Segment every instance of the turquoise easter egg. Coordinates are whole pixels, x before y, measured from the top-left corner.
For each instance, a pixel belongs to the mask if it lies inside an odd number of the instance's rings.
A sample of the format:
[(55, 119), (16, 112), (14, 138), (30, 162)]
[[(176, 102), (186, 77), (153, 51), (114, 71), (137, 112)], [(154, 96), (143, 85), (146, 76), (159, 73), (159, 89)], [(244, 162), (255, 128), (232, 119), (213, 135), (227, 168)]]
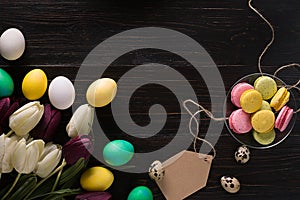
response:
[(153, 195), (150, 189), (144, 186), (139, 186), (135, 188), (130, 192), (130, 193), (127, 199), (128, 200), (153, 200)]
[(5, 97), (9, 96), (13, 93), (14, 89), (14, 84), (12, 79), (10, 75), (4, 70), (0, 68), (0, 97)]
[(120, 166), (125, 164), (129, 162), (132, 158), (134, 154), (134, 149), (133, 145), (129, 142), (124, 140), (114, 140), (105, 145), (104, 149), (103, 150), (103, 157), (106, 163), (107, 162), (109, 165), (114, 166)]

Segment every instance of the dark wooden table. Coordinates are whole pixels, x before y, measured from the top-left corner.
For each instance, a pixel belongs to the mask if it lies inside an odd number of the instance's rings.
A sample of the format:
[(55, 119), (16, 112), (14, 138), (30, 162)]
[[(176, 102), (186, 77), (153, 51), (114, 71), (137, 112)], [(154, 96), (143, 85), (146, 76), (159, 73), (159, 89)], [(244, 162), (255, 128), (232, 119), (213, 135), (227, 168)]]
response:
[[(74, 81), (77, 72), (86, 55), (97, 45), (109, 37), (126, 30), (141, 27), (153, 26), (167, 28), (179, 31), (194, 39), (206, 49), (218, 67), (223, 79), (227, 92), (235, 81), (247, 74), (257, 72), (257, 58), (264, 46), (270, 38), (270, 31), (266, 24), (254, 13), (247, 6), (247, 0), (224, 0), (220, 1), (204, 0), (137, 1), (129, 0), (74, 0), (59, 0), (55, 1), (45, 0), (36, 1), (32, 0), (20, 0), (16, 1), (0, 0), (0, 33), (10, 27), (16, 27), (22, 30), (26, 38), (26, 50), (24, 55), (16, 61), (10, 62), (0, 58), (0, 67), (8, 71), (15, 80), (16, 88), (14, 95), (19, 98), (23, 98), (20, 85), (25, 74), (32, 68), (40, 68), (46, 71), (49, 81), (59, 75), (63, 75)], [(240, 165), (235, 162), (233, 155), (235, 150), (239, 145), (230, 135), (225, 126), (216, 147), (218, 154), (213, 163), (208, 182), (206, 187), (186, 199), (299, 199), (300, 191), (300, 119), (298, 115), (296, 124), (290, 136), (281, 144), (273, 148), (265, 150), (251, 150), (251, 161), (245, 165)], [(264, 72), (273, 73), (278, 66), (293, 62), (300, 62), (300, 42), (299, 38), (300, 30), (300, 3), (296, 0), (255, 0), (254, 4), (270, 21), (274, 25), (276, 33), (275, 41), (263, 59)], [(150, 180), (146, 174), (131, 174), (114, 171), (115, 181), (110, 190), (115, 200), (125, 199), (132, 188), (138, 185), (147, 185), (153, 191), (154, 199), (165, 199), (154, 182)], [(159, 62), (163, 59), (167, 60), (165, 64), (178, 64), (188, 75), (190, 67), (184, 68), (187, 64), (177, 57), (171, 57), (165, 52), (152, 50), (152, 52), (135, 52), (113, 63), (115, 67), (125, 65), (133, 67), (144, 62)], [(238, 178), (243, 186), (238, 194), (229, 194), (224, 191), (219, 183), (220, 176), (229, 174)], [(109, 108), (96, 110), (107, 114), (101, 119), (109, 130), (106, 134), (112, 138), (121, 133), (114, 127), (109, 127), (110, 121)], [(280, 77), (288, 83), (292, 84), (299, 79), (299, 69), (294, 68), (281, 73)], [(63, 143), (67, 138), (64, 128), (72, 113), (71, 108), (63, 112), (64, 119), (61, 126), (59, 142)], [(153, 143), (143, 146), (137, 144), (138, 148), (142, 148), (146, 151), (161, 143), (158, 139)], [(114, 78), (123, 73), (121, 67), (117, 73), (107, 70), (106, 75)], [(198, 91), (202, 91), (206, 88), (198, 84), (196, 78), (190, 81)], [(148, 121), (146, 109), (142, 109), (141, 120)], [(209, 98), (204, 98), (203, 105), (210, 109)], [(209, 121), (204, 119), (201, 123), (201, 128), (207, 126)], [(44, 103), (49, 101), (46, 95), (40, 100)], [(137, 98), (148, 98), (142, 92)], [(138, 112), (140, 108), (135, 108), (131, 112)], [(94, 160), (90, 165), (100, 164)], [(172, 101), (163, 101), (171, 106)], [(298, 103), (300, 96), (295, 92)], [(173, 121), (175, 128), (177, 121)]]

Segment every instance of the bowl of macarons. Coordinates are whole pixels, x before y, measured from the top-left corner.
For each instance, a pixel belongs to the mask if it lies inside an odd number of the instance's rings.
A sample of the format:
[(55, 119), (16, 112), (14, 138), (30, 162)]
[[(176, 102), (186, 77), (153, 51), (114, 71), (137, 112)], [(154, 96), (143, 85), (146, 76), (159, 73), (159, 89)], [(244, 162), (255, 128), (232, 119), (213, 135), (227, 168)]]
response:
[(225, 125), (230, 133), (238, 142), (251, 148), (262, 149), (273, 147), (285, 140), (291, 132), (295, 124), (296, 118), (296, 113), (294, 112), (297, 108), (295, 99), (292, 93), (287, 89), (287, 85), (282, 80), (275, 76), (269, 74), (253, 73), (255, 74), (250, 74), (240, 79), (233, 85), (228, 93), (224, 106), (224, 113), (226, 117)]

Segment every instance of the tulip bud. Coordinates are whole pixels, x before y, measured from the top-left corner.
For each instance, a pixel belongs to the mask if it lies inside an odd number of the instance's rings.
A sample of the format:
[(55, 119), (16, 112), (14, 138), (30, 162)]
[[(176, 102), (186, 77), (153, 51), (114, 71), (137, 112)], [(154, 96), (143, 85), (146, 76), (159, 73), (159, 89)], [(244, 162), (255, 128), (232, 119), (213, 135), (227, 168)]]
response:
[(72, 165), (73, 164), (80, 158), (83, 157), (86, 161), (90, 156), (90, 155), (93, 150), (93, 145), (91, 140), (89, 136), (85, 135), (81, 135), (83, 136), (78, 136), (69, 140), (63, 147), (63, 156), (68, 164)]
[(66, 128), (67, 134), (68, 132), (69, 137), (73, 138), (79, 135), (80, 134), (86, 135), (90, 133), (92, 126), (92, 125), (94, 118), (94, 108), (88, 104), (84, 104), (77, 108), (69, 122)]
[(85, 192), (87, 193), (80, 194), (75, 197), (75, 200), (107, 200), (111, 199), (112, 195), (110, 193), (106, 192)]
[(9, 128), (8, 123), (9, 125), (9, 118), (12, 114), (14, 112), (19, 108), (19, 102), (16, 102), (12, 103), (9, 97), (0, 100), (0, 133), (3, 131), (7, 132)]
[(48, 176), (55, 168), (58, 164), (61, 158), (62, 154), (61, 146), (59, 145), (54, 144), (51, 142), (50, 142), (46, 144), (44, 149), (38, 162), (34, 171), (34, 173), (38, 175), (39, 177), (44, 178)]
[(44, 107), (44, 113), (41, 119), (35, 128), (30, 132), (31, 136), (38, 139), (42, 139), (46, 142), (48, 142), (52, 141), (59, 127), (59, 126), (61, 119), (61, 113), (59, 110), (52, 108), (50, 104), (46, 104)]
[(26, 104), (20, 108), (11, 115), (9, 119), (9, 127), (14, 131), (16, 135), (21, 136), (23, 136), (27, 134), (37, 125), (41, 118), (44, 112), (44, 106), (39, 103), (41, 102), (37, 101), (35, 101)]
[(28, 174), (32, 172), (35, 168), (37, 164), (41, 154), (44, 148), (44, 142), (41, 140), (34, 140), (32, 141), (28, 144), (26, 144), (26, 141), (23, 137), (17, 144), (12, 154), (12, 164), (15, 169), (18, 173)]
[(15, 136), (8, 137), (4, 134), (3, 133), (0, 137), (0, 173), (9, 173), (13, 170), (13, 166), (11, 162), (12, 153), (14, 150), (14, 149), (18, 142), (18, 137), (14, 135)]

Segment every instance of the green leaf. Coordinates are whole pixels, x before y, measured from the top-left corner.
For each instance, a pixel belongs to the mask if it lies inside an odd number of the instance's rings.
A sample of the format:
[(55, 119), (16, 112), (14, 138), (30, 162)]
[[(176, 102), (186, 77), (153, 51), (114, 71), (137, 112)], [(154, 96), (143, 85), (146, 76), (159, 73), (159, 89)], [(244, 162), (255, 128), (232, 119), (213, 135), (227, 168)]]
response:
[(82, 190), (79, 188), (75, 189), (64, 189), (52, 192), (39, 195), (30, 198), (27, 200), (39, 199), (37, 198), (45, 197), (41, 199), (46, 200), (55, 200), (62, 199), (64, 197), (78, 194), (82, 193)]
[(26, 179), (24, 183), (17, 188), (17, 189), (8, 200), (18, 200), (22, 199), (34, 188), (37, 183), (37, 177), (35, 176), (30, 176), (30, 177)]
[(69, 181), (80, 172), (81, 172), (81, 171), (85, 166), (85, 160), (84, 158), (80, 158), (75, 164), (71, 166), (62, 173), (59, 183), (60, 186)]

